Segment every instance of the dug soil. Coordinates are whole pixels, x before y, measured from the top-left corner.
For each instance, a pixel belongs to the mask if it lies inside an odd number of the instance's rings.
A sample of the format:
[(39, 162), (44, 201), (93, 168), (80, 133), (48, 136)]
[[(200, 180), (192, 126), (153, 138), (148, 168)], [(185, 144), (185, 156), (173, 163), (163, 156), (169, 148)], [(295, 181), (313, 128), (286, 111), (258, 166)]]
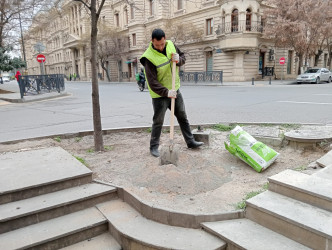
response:
[[(220, 131), (212, 129), (207, 129), (211, 134), (210, 145), (193, 150), (187, 148), (180, 131), (176, 131), (175, 142), (179, 148), (179, 161), (177, 166), (171, 164), (160, 166), (159, 159), (150, 155), (149, 148), (150, 130), (143, 130), (139, 132), (126, 132), (112, 133), (104, 136), (105, 152), (94, 152), (94, 143), (93, 136), (89, 136), (66, 139), (57, 138), (25, 141), (18, 143), (6, 145), (0, 145), (0, 153), (58, 146), (63, 148), (83, 162), (92, 170), (94, 179), (99, 180), (123, 187), (149, 204), (166, 209), (190, 213), (206, 214), (233, 211), (239, 208), (246, 196), (263, 191), (268, 187), (267, 178), (286, 169), (291, 169), (308, 174), (321, 170), (315, 161), (325, 154), (323, 149), (318, 148), (314, 150), (296, 149), (286, 145), (272, 148), (281, 154), (276, 161), (263, 172), (258, 173), (244, 162), (229, 153), (224, 146), (224, 141), (228, 141), (229, 131)], [(288, 129), (276, 126), (269, 128), (281, 135)], [(262, 130), (262, 126), (254, 126), (242, 127), (247, 131), (257, 131)], [(162, 135), (161, 140), (162, 145), (168, 141), (168, 135), (166, 130)]]

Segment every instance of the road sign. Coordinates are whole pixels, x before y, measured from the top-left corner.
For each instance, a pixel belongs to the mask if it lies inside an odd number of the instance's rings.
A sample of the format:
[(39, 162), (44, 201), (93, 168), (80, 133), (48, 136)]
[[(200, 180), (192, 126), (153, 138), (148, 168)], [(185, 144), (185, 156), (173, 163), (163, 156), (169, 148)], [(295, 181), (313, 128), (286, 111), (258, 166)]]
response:
[(39, 54), (38, 56), (37, 54), (37, 61), (40, 63), (47, 61), (46, 60), (45, 56), (43, 54)]
[(285, 64), (285, 58), (283, 57), (282, 56), (279, 60), (279, 64), (281, 64), (281, 65)]

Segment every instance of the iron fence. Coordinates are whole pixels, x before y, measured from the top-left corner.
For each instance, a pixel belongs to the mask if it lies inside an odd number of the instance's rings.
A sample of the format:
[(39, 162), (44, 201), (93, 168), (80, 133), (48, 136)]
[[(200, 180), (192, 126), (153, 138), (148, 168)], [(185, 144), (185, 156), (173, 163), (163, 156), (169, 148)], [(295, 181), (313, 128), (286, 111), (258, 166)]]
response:
[(179, 74), (181, 82), (208, 83), (218, 83), (222, 84), (223, 80), (223, 71), (215, 71), (195, 72), (186, 72), (180, 71), (180, 74)]
[(63, 74), (51, 74), (49, 75), (25, 75), (19, 76), (19, 84), (21, 97), (22, 99), (24, 95), (30, 94), (29, 93), (33, 94), (37, 94), (48, 93), (52, 91), (56, 91), (59, 93), (65, 89), (64, 76)]

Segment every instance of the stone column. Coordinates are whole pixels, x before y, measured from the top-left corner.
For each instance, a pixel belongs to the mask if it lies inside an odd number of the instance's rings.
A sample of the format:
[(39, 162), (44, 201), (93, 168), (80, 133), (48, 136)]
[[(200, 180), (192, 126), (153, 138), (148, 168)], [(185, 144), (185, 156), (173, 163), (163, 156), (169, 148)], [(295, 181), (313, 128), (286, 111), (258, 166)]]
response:
[(77, 73), (76, 70), (75, 57), (74, 53), (74, 49), (72, 48), (71, 47), (71, 52), (72, 66), (72, 72), (70, 72), (71, 74), (76, 73)]
[(243, 81), (245, 80), (244, 67), (244, 51), (237, 51), (233, 52), (234, 56), (233, 73), (233, 80), (236, 81)]
[(86, 79), (86, 70), (84, 51), (84, 47), (81, 47), (80, 50), (80, 72), (81, 70), (80, 75), (81, 79)]

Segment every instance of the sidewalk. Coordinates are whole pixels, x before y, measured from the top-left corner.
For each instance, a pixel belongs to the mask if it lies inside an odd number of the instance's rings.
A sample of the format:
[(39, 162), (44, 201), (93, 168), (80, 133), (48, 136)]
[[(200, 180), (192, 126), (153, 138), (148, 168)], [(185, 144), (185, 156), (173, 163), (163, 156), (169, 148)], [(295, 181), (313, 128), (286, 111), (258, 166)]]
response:
[(69, 93), (65, 92), (57, 93), (59, 92), (53, 92), (47, 93), (37, 94), (27, 93), (29, 94), (25, 96), (24, 95), (23, 100), (20, 95), (20, 91), (18, 85), (16, 81), (11, 81), (3, 84), (0, 84), (0, 100), (1, 100), (14, 103), (19, 103), (28, 102), (39, 101), (43, 100), (56, 98), (70, 95)]

